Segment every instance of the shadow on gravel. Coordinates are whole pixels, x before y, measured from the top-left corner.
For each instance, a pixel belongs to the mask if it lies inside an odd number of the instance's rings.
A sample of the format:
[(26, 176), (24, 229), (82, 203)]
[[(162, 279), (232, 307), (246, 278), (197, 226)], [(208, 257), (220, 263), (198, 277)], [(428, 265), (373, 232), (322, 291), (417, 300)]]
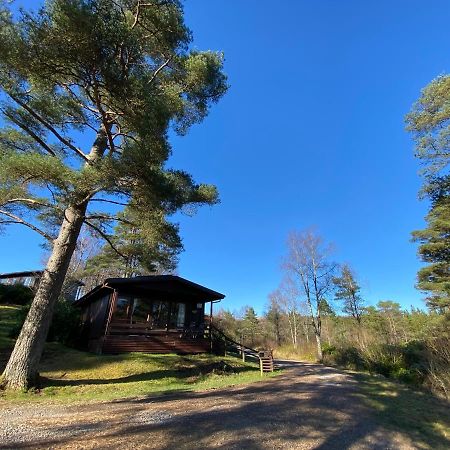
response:
[[(173, 449), (178, 448), (258, 449), (279, 448), (347, 449), (352, 446), (374, 449), (399, 448), (385, 431), (387, 425), (375, 417), (373, 406), (367, 403), (356, 378), (327, 367), (305, 364), (265, 383), (214, 391), (173, 393), (141, 399), (116, 401), (109, 404), (117, 414), (113, 423), (105, 423), (100, 419), (102, 406), (96, 405), (97, 426), (90, 422), (72, 425), (72, 437), (70, 427), (55, 427), (55, 437), (28, 444), (10, 443), (9, 448), (35, 448), (39, 446), (50, 448), (84, 442), (96, 442), (98, 448), (116, 448), (121, 447)], [(434, 429), (432, 439), (428, 433), (393, 427), (398, 431), (409, 437), (417, 448), (448, 448), (450, 444), (442, 432)], [(410, 394), (399, 389), (395, 396), (382, 398), (382, 413), (389, 417), (398, 414), (398, 399)], [(144, 412), (149, 415), (148, 420), (136, 419)], [(156, 414), (155, 407), (160, 413), (153, 418), (150, 414)], [(167, 402), (178, 402), (173, 404), (165, 406)], [(152, 404), (150, 409), (146, 409), (148, 403)], [(85, 426), (86, 434), (81, 437)], [(100, 437), (96, 430), (103, 432)]]

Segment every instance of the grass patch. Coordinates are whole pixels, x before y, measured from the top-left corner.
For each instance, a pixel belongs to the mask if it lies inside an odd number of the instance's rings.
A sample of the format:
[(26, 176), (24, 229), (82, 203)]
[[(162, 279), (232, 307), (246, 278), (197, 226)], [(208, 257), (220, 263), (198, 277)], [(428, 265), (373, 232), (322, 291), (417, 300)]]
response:
[(419, 448), (426, 448), (439, 449), (450, 448), (450, 406), (448, 402), (434, 397), (427, 392), (410, 388), (402, 384), (390, 381), (380, 377), (376, 377), (366, 374), (358, 373), (353, 376), (358, 380), (361, 389), (359, 395), (363, 400), (375, 413), (380, 423), (387, 428), (407, 434)]
[(288, 344), (278, 347), (274, 349), (274, 358), (282, 359), (295, 360), (314, 362), (318, 362), (316, 345), (312, 343), (304, 343), (296, 348), (292, 345)]
[[(245, 362), (233, 357), (219, 357), (207, 354), (193, 355), (127, 353), (118, 355), (97, 355), (72, 349), (57, 343), (47, 343), (40, 366), (41, 384), (38, 389), (20, 393), (0, 391), (0, 403), (11, 402), (40, 402), (57, 401), (66, 402), (108, 400), (131, 397), (137, 397), (157, 393), (169, 392), (177, 390), (186, 391), (211, 389), (258, 381), (262, 379), (259, 372), (259, 368), (255, 363)], [(15, 325), (18, 306), (0, 305), (0, 372), (3, 370), (15, 341), (9, 337), (10, 329)], [(264, 374), (263, 379), (273, 374)]]
[(59, 344), (48, 343), (40, 366), (41, 388), (25, 393), (3, 392), (0, 397), (2, 401), (76, 401), (109, 400), (130, 397), (136, 397), (177, 390), (190, 391), (216, 388), (261, 380), (258, 366), (253, 363), (244, 363), (238, 359), (230, 357), (219, 357), (207, 354), (201, 355), (180, 355), (172, 354), (162, 355), (138, 353), (132, 353), (117, 355), (96, 355), (67, 348)]
[(17, 316), (19, 310), (22, 306), (12, 305), (0, 305), (0, 351), (4, 351), (8, 350), (12, 348), (14, 344), (14, 340), (9, 335), (10, 331), (13, 327), (17, 325), (18, 321)]

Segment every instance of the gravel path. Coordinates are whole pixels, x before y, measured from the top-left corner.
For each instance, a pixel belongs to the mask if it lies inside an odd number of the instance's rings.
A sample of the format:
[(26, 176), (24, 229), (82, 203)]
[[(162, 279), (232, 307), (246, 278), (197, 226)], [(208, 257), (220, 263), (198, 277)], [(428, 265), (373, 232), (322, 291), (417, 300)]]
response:
[(15, 406), (0, 411), (0, 448), (49, 448), (92, 449), (131, 448), (186, 449), (196, 448), (243, 449), (417, 449), (407, 437), (381, 428), (357, 396), (357, 385), (351, 376), (338, 370), (318, 365), (302, 363), (284, 363), (288, 369), (281, 375), (259, 383), (203, 392), (189, 392), (120, 401), (64, 406)]

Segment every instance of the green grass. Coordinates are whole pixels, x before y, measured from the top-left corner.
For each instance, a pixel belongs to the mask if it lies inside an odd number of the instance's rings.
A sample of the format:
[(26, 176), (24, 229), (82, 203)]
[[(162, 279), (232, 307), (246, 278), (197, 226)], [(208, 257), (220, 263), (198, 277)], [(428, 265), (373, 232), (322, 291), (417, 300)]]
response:
[[(75, 401), (108, 400), (130, 397), (136, 397), (178, 390), (205, 390), (261, 380), (258, 367), (252, 363), (244, 363), (237, 358), (208, 355), (177, 355), (173, 354), (161, 355), (134, 353), (115, 355), (96, 355), (70, 349), (59, 344), (49, 343), (46, 348), (40, 367), (41, 385), (39, 389), (25, 393), (1, 392), (0, 401)], [(230, 373), (217, 370), (217, 363), (226, 362), (233, 369)]]
[(368, 374), (356, 373), (354, 377), (358, 380), (361, 390), (359, 395), (362, 399), (375, 413), (380, 423), (391, 430), (403, 432), (409, 436), (419, 448), (445, 449), (450, 448), (450, 402), (432, 396), (427, 392), (410, 388), (403, 384), (387, 380), (381, 376), (377, 377)]
[[(72, 349), (56, 343), (47, 343), (40, 366), (41, 384), (39, 389), (19, 393), (0, 391), (0, 403), (29, 401), (40, 402), (66, 402), (108, 400), (121, 398), (145, 396), (150, 394), (169, 392), (177, 390), (186, 391), (211, 389), (258, 381), (262, 379), (257, 365), (231, 357), (219, 357), (207, 354), (199, 355), (182, 355), (171, 354), (163, 355), (136, 353), (131, 353), (116, 355), (97, 355)], [(18, 307), (0, 305), (0, 348), (2, 357), (0, 361), (0, 371), (3, 369), (1, 365), (6, 363), (8, 352), (12, 347), (14, 341), (8, 337), (9, 330), (15, 323), (15, 315)], [(219, 369), (223, 361), (231, 368), (228, 372)], [(264, 374), (263, 379), (273, 374)]]
[(14, 341), (9, 335), (10, 329), (17, 324), (17, 320), (16, 315), (21, 306), (11, 305), (0, 305), (0, 351), (4, 351), (13, 347)]
[(318, 361), (317, 354), (317, 348), (315, 343), (303, 343), (296, 348), (291, 344), (286, 344), (276, 348), (274, 351), (274, 358), (285, 359), (298, 360), (303, 361), (316, 362)]

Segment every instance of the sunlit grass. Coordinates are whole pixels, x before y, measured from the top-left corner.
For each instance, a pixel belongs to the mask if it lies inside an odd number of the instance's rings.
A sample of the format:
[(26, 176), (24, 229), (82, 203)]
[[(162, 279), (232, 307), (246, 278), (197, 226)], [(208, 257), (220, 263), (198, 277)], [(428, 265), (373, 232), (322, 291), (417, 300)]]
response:
[[(262, 379), (257, 365), (253, 363), (245, 363), (236, 358), (207, 355), (177, 355), (173, 354), (161, 355), (135, 353), (99, 356), (66, 348), (57, 344), (48, 344), (41, 366), (42, 384), (40, 388), (26, 393), (3, 392), (0, 397), (4, 401), (65, 401), (108, 400), (129, 397), (137, 397), (151, 394), (181, 390), (185, 391), (202, 390), (258, 381)], [(231, 371), (223, 371), (219, 368), (224, 362)]]
[(10, 348), (14, 345), (14, 340), (9, 336), (10, 330), (16, 325), (17, 321), (16, 315), (21, 306), (11, 305), (0, 305), (0, 350)]
[[(255, 382), (272, 375), (265, 374), (262, 379), (257, 364), (230, 357), (220, 357), (207, 354), (197, 355), (181, 355), (171, 354), (163, 355), (136, 353), (129, 353), (117, 355), (97, 355), (68, 348), (56, 343), (47, 343), (40, 367), (41, 386), (26, 393), (0, 392), (0, 404), (6, 402), (67, 402), (103, 400), (111, 400), (120, 398), (144, 396), (157, 393), (170, 392), (177, 390), (187, 391), (213, 389), (238, 384)], [(9, 329), (15, 325), (15, 314), (19, 307), (0, 305), (0, 349), (3, 349), (3, 363), (6, 363), (7, 349), (12, 348), (14, 341), (9, 336)], [(220, 370), (225, 363), (228, 370)]]
[(387, 380), (381, 377), (377, 377), (365, 374), (354, 374), (355, 378), (359, 381), (360, 390), (358, 396), (369, 406), (373, 409), (379, 421), (387, 428), (408, 434), (419, 448), (441, 449), (450, 448), (450, 403), (445, 400), (438, 399), (426, 392), (410, 388), (405, 385)]
[(301, 361), (317, 362), (317, 355), (316, 348), (315, 344), (311, 343), (303, 343), (296, 348), (292, 345), (286, 344), (276, 348), (274, 351), (274, 357), (280, 359), (300, 360)]

